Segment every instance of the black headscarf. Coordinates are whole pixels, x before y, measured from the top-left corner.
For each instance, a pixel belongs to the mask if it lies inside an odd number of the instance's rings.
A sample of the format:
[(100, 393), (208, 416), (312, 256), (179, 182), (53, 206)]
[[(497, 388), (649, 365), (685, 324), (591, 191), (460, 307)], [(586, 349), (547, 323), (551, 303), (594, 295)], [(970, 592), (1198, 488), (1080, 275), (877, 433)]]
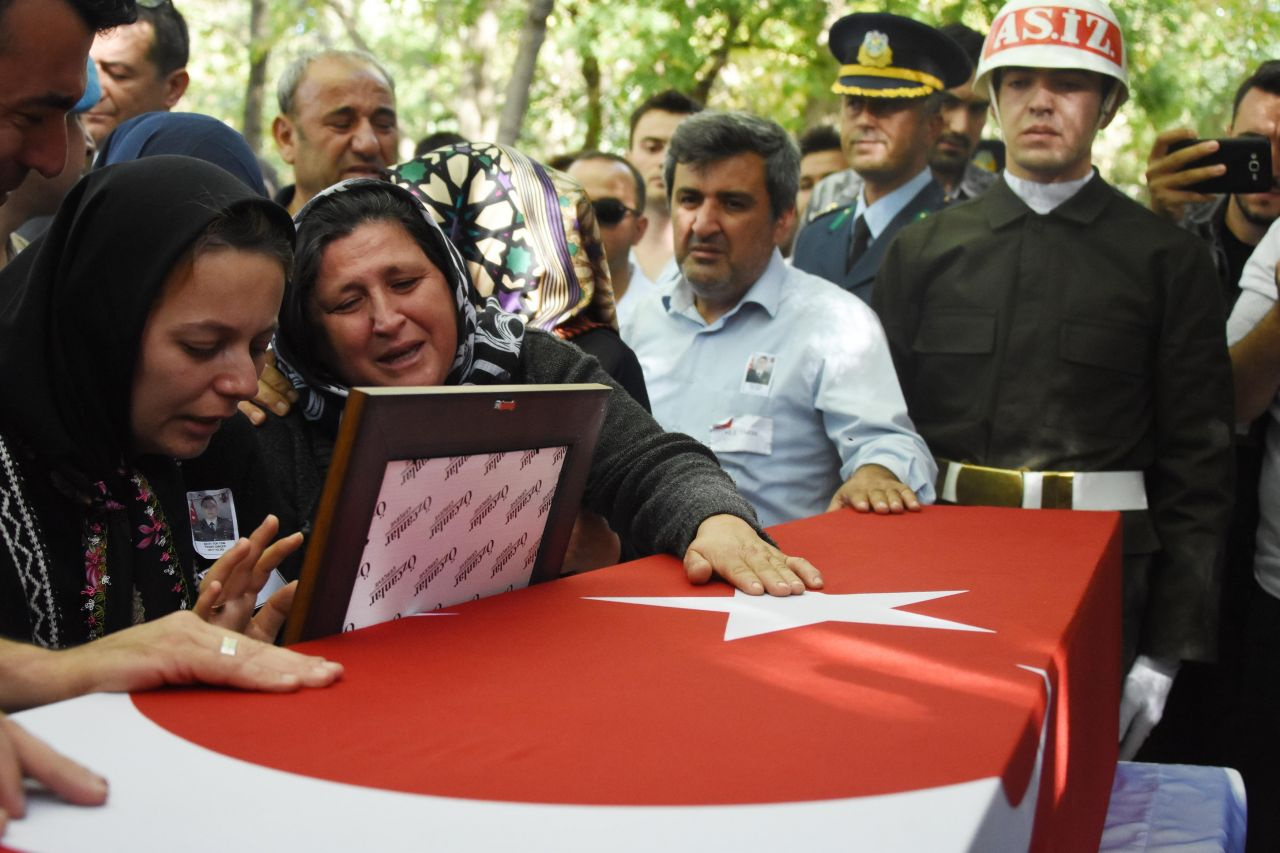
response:
[[(309, 260), (303, 256), (314, 243), (315, 228), (330, 227), (322, 222), (340, 193), (383, 192), (400, 199), (425, 222), (428, 245), (421, 247), (450, 283), (458, 325), (458, 346), (443, 385), (497, 384), (510, 381), (518, 365), (525, 329), (523, 318), (503, 310), (496, 297), (482, 298), (472, 283), (460, 255), (419, 199), (403, 188), (381, 181), (361, 178), (344, 181), (314, 196), (296, 215), (299, 237), (295, 271), (303, 269)], [(287, 286), (276, 341), (278, 364), (300, 395), (300, 405), (307, 420), (316, 422), (327, 436), (334, 438), (349, 389), (321, 361), (316, 331), (308, 319), (307, 301), (314, 282), (303, 282), (296, 274)], [(337, 225), (348, 228), (355, 223), (342, 222)]]
[(196, 113), (166, 112), (152, 112), (136, 116), (120, 124), (105, 141), (98, 154), (97, 163), (99, 167), (164, 154), (190, 156), (218, 165), (237, 177), (260, 196), (267, 197), (261, 169), (256, 157), (242, 135), (216, 118)]
[[(154, 490), (138, 469), (144, 463), (152, 480), (178, 474), (172, 460), (136, 459), (129, 425), (132, 385), (144, 325), (171, 269), (215, 218), (238, 205), (258, 205), (284, 229), (292, 228), (286, 213), (219, 167), (187, 157), (157, 156), (94, 171), (70, 190), (48, 230), (0, 274), (0, 427), (34, 463), (35, 476), (47, 477), (54, 489), (84, 509), (83, 544), (87, 588), (110, 571), (87, 605), (88, 633), (66, 623), (67, 613), (43, 612), (37, 594), (41, 581), (23, 578), (37, 642), (60, 646), (132, 624), (138, 602), (148, 617), (189, 605), (192, 589), (185, 506), (177, 516), (178, 532), (170, 531), (155, 492), (168, 492), (158, 481)], [(48, 619), (53, 623), (45, 634), (37, 628)], [(45, 571), (66, 571), (68, 567), (52, 566)]]

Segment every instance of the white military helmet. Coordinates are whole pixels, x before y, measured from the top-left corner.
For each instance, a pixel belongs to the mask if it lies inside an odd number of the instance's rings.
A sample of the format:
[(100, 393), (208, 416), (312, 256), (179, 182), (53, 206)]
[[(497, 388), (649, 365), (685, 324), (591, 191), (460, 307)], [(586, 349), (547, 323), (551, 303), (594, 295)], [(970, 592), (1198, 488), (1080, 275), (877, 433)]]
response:
[(997, 103), (991, 73), (999, 68), (1020, 67), (1043, 69), (1075, 69), (1092, 71), (1114, 79), (1120, 84), (1113, 87), (1102, 112), (1108, 116), (1128, 98), (1127, 60), (1122, 31), (1112, 9), (1102, 0), (1063, 0), (1052, 4), (1043, 0), (1009, 0), (998, 13), (984, 43), (975, 76), (974, 90), (990, 92), (992, 105)]

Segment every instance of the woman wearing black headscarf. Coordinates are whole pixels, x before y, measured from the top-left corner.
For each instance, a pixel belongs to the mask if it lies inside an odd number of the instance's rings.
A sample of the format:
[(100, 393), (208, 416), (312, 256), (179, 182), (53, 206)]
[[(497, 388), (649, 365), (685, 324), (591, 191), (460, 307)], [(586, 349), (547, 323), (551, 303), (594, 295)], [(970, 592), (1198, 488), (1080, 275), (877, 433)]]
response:
[(240, 491), (261, 506), (278, 508), (285, 521), (305, 525), (315, 512), (349, 386), (602, 383), (614, 387), (589, 474), (583, 505), (601, 515), (645, 552), (683, 554), (690, 579), (702, 583), (716, 573), (747, 592), (783, 595), (822, 585), (817, 571), (804, 559), (788, 558), (761, 537), (755, 514), (705, 446), (683, 435), (666, 433), (582, 351), (502, 310), (496, 298), (483, 299), (472, 285), (458, 252), (411, 191), (383, 182), (363, 179), (343, 182), (315, 196), (298, 214), (299, 244), (294, 278), (287, 289), (276, 343), (280, 367), (299, 392), (299, 403), (286, 418), (271, 418), (258, 431), (236, 422), (199, 464), (215, 477), (236, 479), (235, 468), (257, 485)]
[[(196, 587), (186, 505), (176, 459), (196, 456), (242, 397), (252, 395), (263, 351), (272, 334), (291, 252), (292, 230), (287, 214), (214, 165), (183, 157), (155, 157), (94, 172), (73, 188), (46, 233), (0, 275), (0, 523), (0, 636), (19, 641), (0, 644), (0, 707), (20, 707), (95, 689), (135, 689), (167, 682), (201, 680), (280, 690), (333, 681), (336, 670), (230, 632), (245, 627), (254, 596), (266, 573), (298, 543), (294, 536), (267, 547), (275, 533), (274, 522), (228, 550), (201, 594)], [(223, 626), (214, 628), (186, 614), (146, 630), (130, 626), (192, 608)], [(52, 663), (44, 650), (75, 646)], [(39, 674), (56, 670), (60, 676), (42, 681)], [(258, 633), (274, 633), (274, 626), (258, 625)]]

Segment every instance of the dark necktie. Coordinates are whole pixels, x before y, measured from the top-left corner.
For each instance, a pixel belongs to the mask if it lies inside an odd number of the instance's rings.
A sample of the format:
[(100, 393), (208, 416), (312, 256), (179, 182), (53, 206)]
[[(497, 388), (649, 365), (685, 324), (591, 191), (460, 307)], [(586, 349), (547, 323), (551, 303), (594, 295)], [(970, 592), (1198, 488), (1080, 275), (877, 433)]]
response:
[(853, 225), (849, 251), (846, 263), (846, 273), (850, 271), (859, 258), (865, 253), (871, 239), (870, 230), (863, 216), (858, 216)]

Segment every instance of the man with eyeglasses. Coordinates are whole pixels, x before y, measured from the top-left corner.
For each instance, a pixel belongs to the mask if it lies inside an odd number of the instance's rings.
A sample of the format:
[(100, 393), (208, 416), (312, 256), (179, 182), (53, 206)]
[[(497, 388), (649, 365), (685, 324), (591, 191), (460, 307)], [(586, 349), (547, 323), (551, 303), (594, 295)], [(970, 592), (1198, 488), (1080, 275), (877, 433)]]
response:
[(98, 148), (121, 122), (148, 112), (171, 110), (183, 96), (190, 81), (186, 67), (189, 57), (189, 35), (185, 20), (170, 0), (138, 0), (138, 17), (136, 22), (97, 34), (90, 52), (98, 67), (103, 98), (84, 116), (84, 122)]
[(649, 222), (644, 212), (646, 205), (645, 180), (638, 170), (624, 157), (599, 151), (587, 151), (578, 155), (568, 168), (567, 173), (581, 184), (591, 199), (606, 254), (619, 323), (624, 329), (637, 301), (654, 288), (652, 282), (645, 276), (637, 274), (637, 266), (631, 251), (645, 235)]
[(971, 63), (960, 46), (933, 27), (893, 14), (852, 14), (838, 20), (831, 29), (829, 48), (842, 65), (832, 91), (845, 96), (840, 129), (847, 161), (863, 182), (855, 202), (819, 217), (804, 227), (796, 238), (793, 262), (798, 268), (824, 277), (869, 303), (876, 272), (891, 240), (901, 227), (943, 206), (946, 194), (929, 169), (929, 158), (942, 130), (940, 111), (944, 91), (965, 83), (971, 75)]

